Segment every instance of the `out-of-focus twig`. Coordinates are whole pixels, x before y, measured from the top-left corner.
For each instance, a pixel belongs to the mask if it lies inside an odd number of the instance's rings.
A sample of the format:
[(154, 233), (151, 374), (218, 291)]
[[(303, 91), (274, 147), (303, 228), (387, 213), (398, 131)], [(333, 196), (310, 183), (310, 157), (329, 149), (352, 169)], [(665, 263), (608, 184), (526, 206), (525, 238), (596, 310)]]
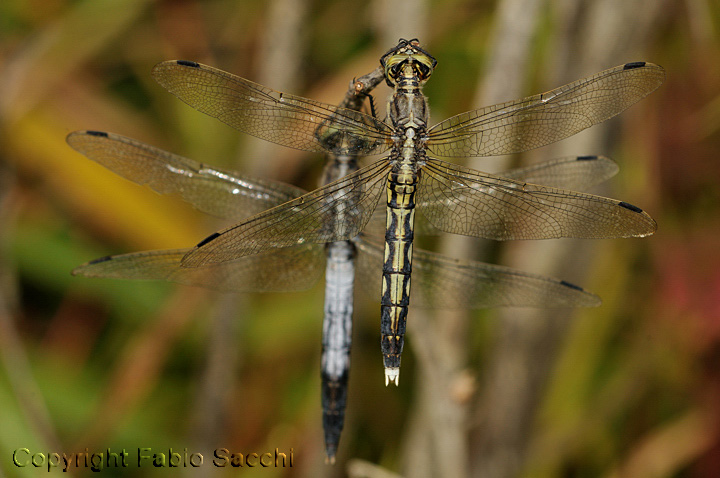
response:
[[(301, 77), (301, 68), (306, 42), (302, 33), (308, 8), (307, 0), (273, 0), (270, 4), (263, 37), (259, 45), (257, 82), (280, 91), (298, 91), (298, 82)], [(272, 158), (274, 151), (287, 149), (262, 141), (253, 141), (240, 150), (238, 158), (246, 173), (258, 177), (270, 178), (286, 181), (290, 180), (289, 172), (294, 171), (293, 165)]]
[[(418, 361), (417, 401), (413, 407), (405, 443), (405, 463), (409, 476), (467, 476), (470, 462), (468, 445), (469, 399), (475, 384), (473, 377), (466, 372), (467, 360), (468, 312), (453, 310), (437, 311), (432, 319), (428, 311), (413, 309), (411, 336)], [(507, 100), (520, 96), (528, 63), (527, 59), (537, 19), (536, 12), (544, 2), (540, 0), (529, 1), (509, 0), (500, 3), (493, 35), (493, 48), (477, 91), (477, 107)], [(461, 236), (445, 235), (442, 239), (440, 252), (461, 257), (478, 257), (477, 242)], [(487, 158), (482, 158), (482, 169), (487, 169)], [(491, 170), (500, 167), (498, 162)]]
[[(207, 351), (205, 364), (199, 377), (193, 412), (190, 436), (197, 449), (208, 456), (212, 456), (212, 451), (225, 443), (228, 435), (227, 418), (233, 405), (231, 392), (238, 388), (234, 385), (240, 378), (237, 373), (240, 363), (241, 349), (236, 342), (238, 334), (234, 333), (239, 327), (243, 318), (238, 316), (246, 308), (242, 297), (236, 294), (225, 294), (218, 297), (208, 325)], [(200, 472), (202, 476), (213, 476), (212, 468), (192, 471)]]

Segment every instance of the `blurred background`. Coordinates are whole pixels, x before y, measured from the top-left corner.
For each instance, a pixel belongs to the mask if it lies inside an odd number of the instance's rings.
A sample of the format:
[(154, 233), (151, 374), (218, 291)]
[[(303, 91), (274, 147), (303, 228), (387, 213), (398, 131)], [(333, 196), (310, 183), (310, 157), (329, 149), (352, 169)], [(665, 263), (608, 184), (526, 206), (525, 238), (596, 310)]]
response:
[[(293, 469), (215, 469), (210, 465), (182, 471), (191, 476), (231, 473), (268, 476), (467, 477), (720, 477), (720, 4), (709, 0), (598, 0), (400, 1), (258, 0), (160, 1), (138, 0), (4, 0), (0, 12), (0, 476), (28, 476), (43, 470), (13, 466), (12, 451), (24, 447), (35, 453), (137, 449), (205, 451), (221, 447), (241, 453), (294, 450)], [(425, 92), (431, 104), (432, 124), (467, 110), (538, 93), (626, 62), (650, 61), (666, 67), (666, 84), (624, 114), (560, 143), (514, 157), (469, 159), (465, 164), (489, 172), (564, 155), (604, 154), (618, 161), (621, 173), (595, 192), (639, 205), (659, 222), (657, 234), (643, 239), (525, 241), (502, 244), (452, 237), (421, 244), (461, 257), (502, 264), (571, 281), (602, 296), (602, 307), (586, 310), (411, 311), (400, 387), (385, 388), (379, 344), (379, 301), (357, 298), (347, 419), (335, 466), (325, 465), (321, 421), (319, 368), (323, 286), (301, 293), (226, 296), (173, 284), (89, 279), (69, 275), (76, 265), (107, 254), (192, 246), (222, 225), (174, 197), (161, 196), (114, 175), (67, 147), (64, 136), (77, 129), (97, 129), (126, 135), (199, 161), (313, 189), (317, 183), (324, 159), (245, 136), (183, 104), (150, 79), (151, 66), (168, 58), (200, 61), (285, 92), (338, 104), (352, 78), (370, 72), (400, 37), (415, 38), (439, 61)], [(162, 470), (103, 470), (109, 477), (130, 472), (153, 477)], [(382, 118), (389, 89), (385, 85), (374, 94)], [(83, 467), (68, 474), (91, 473)]]

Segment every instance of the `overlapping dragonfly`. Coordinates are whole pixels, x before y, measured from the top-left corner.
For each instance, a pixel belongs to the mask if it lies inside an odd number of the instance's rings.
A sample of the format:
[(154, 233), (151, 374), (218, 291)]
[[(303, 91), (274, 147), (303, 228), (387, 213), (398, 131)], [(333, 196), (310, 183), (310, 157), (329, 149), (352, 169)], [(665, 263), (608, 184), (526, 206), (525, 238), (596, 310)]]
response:
[[(257, 292), (303, 290), (320, 278), (327, 257), (322, 369), (323, 389), (323, 420), (326, 431), (326, 452), (331, 462), (335, 454), (343, 424), (352, 329), (353, 289), (357, 255), (357, 274), (367, 293), (375, 292), (379, 286), (378, 270), (382, 267), (382, 244), (361, 234), (352, 240), (329, 244), (327, 248), (320, 244), (303, 244), (242, 257), (235, 260), (192, 268), (181, 267), (182, 258), (192, 249), (146, 251), (99, 258), (76, 268), (72, 274), (93, 277), (142, 280), (162, 280), (225, 291)], [(67, 141), (74, 149), (122, 176), (164, 194), (177, 194), (204, 212), (235, 220), (303, 195), (304, 191), (289, 185), (247, 177), (239, 173), (217, 169), (116, 134), (94, 131), (80, 131), (69, 134)], [(556, 307), (591, 307), (601, 304), (598, 297), (571, 283), (494, 265), (448, 258), (428, 251), (415, 250), (415, 306), (439, 308), (479, 308), (503, 306)], [(604, 157), (587, 156), (555, 159), (532, 167), (504, 172), (516, 180), (530, 179), (537, 183), (583, 189), (610, 177), (618, 170), (615, 163)], [(347, 166), (351, 170), (358, 169), (352, 157)], [(336, 170), (334, 160), (328, 164)]]
[(640, 237), (654, 233), (657, 224), (642, 209), (625, 202), (492, 175), (448, 163), (429, 155), (448, 157), (485, 156), (520, 152), (555, 142), (614, 116), (657, 89), (666, 75), (660, 66), (644, 62), (627, 63), (545, 93), (460, 114), (427, 128), (428, 110), (422, 87), (435, 69), (436, 61), (415, 40), (402, 40), (380, 59), (387, 83), (394, 88), (386, 122), (364, 113), (281, 93), (217, 69), (189, 61), (170, 61), (157, 64), (152, 73), (157, 81), (183, 101), (241, 131), (283, 145), (307, 151), (341, 154), (379, 154), (389, 150), (389, 155), (341, 179), (206, 238), (180, 259), (183, 268), (199, 268), (298, 244), (320, 244), (353, 239), (365, 228), (385, 191), (387, 226), (382, 266), (381, 341), (386, 381), (397, 383), (409, 301), (415, 205), (431, 226), (445, 232), (501, 240), (518, 239)]
[[(122, 136), (101, 132), (86, 131), (69, 134), (68, 143), (81, 153), (123, 176), (140, 184), (146, 184), (161, 193), (177, 193), (200, 209), (218, 216), (239, 219), (279, 204), (304, 193), (301, 189), (280, 183), (245, 177), (238, 173), (215, 169)], [(141, 252), (99, 259), (76, 269), (75, 274), (98, 277), (173, 280), (188, 284), (237, 291), (295, 289), (312, 283), (322, 267), (321, 245), (306, 245), (287, 248), (222, 264), (213, 264), (204, 268), (181, 268), (180, 261), (187, 250)], [(574, 306), (599, 304), (596, 297), (569, 283), (479, 263), (458, 261), (416, 250), (416, 280), (420, 286), (420, 304), (450, 307), (486, 307), (496, 305)], [(379, 245), (357, 237), (351, 240), (327, 244), (326, 295), (323, 324), (322, 375), (323, 422), (328, 460), (333, 462), (343, 425), (347, 396), (353, 308), (353, 287), (357, 251), (360, 250), (359, 273), (362, 283), (372, 283), (382, 262)], [(527, 168), (505, 172), (505, 176), (525, 181), (575, 189), (582, 189), (609, 177), (617, 171), (616, 165), (607, 158), (590, 156), (558, 159)], [(384, 77), (379, 69), (353, 82), (341, 106), (359, 111), (368, 92)], [(358, 170), (357, 155), (329, 154), (321, 184), (325, 185)]]

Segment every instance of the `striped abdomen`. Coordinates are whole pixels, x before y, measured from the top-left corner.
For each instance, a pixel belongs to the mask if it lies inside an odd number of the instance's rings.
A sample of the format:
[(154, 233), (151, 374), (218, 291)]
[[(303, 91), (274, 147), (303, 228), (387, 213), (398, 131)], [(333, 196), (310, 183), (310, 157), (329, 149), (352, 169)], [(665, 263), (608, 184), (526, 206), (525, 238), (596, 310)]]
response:
[(387, 221), (382, 284), (381, 315), (381, 348), (383, 355), (385, 369), (386, 385), (390, 382), (398, 384), (401, 355), (403, 346), (410, 291), (410, 280), (412, 265), (412, 251), (415, 198), (417, 182), (417, 174), (401, 167), (393, 169), (388, 178), (387, 195)]

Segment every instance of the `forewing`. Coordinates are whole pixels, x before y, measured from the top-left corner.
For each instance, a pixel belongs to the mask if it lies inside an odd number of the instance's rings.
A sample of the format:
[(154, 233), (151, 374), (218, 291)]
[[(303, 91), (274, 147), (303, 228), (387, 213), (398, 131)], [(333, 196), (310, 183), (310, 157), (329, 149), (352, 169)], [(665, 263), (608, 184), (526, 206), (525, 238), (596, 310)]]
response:
[(436, 228), (446, 232), (499, 240), (522, 239), (542, 239), (566, 237), (594, 238), (641, 237), (653, 234), (657, 226), (654, 220), (639, 208), (621, 201), (583, 193), (506, 179), (437, 160), (430, 160), (422, 170), (418, 194), (418, 210)]
[[(473, 261), (463, 261), (427, 251), (414, 248), (411, 281), (411, 306), (448, 309), (485, 308), (508, 306), (548, 308), (557, 307), (594, 307), (600, 305), (599, 297), (573, 284), (552, 278), (531, 274), (510, 268)], [(360, 284), (369, 284), (379, 291), (380, 285), (380, 272), (383, 260), (383, 245), (361, 236), (362, 240), (355, 242), (359, 251), (358, 270)]]
[(138, 184), (146, 185), (161, 194), (177, 194), (200, 210), (219, 217), (241, 219), (251, 216), (304, 194), (304, 190), (287, 184), (247, 177), (238, 173), (210, 167), (192, 160), (117, 134), (94, 131), (77, 131), (67, 135), (67, 142), (75, 150), (119, 175)]
[(373, 212), (386, 183), (390, 165), (386, 160), (381, 160), (358, 171), (319, 189), (250, 218), (242, 223), (210, 236), (197, 245), (183, 260), (183, 267), (197, 267), (207, 264), (228, 261), (247, 255), (260, 253), (272, 248), (278, 248), (307, 243), (324, 243), (350, 239), (358, 234), (365, 226)]
[(368, 154), (372, 152), (381, 153), (389, 148), (392, 129), (385, 123), (363, 113), (279, 92), (215, 68), (189, 61), (166, 61), (155, 66), (152, 73), (157, 82), (180, 99), (203, 113), (215, 117), (242, 132), (282, 145), (306, 151), (320, 152)]
[(665, 77), (664, 68), (651, 63), (637, 62), (622, 65), (544, 93), (464, 113), (450, 118), (436, 125), (429, 130), (428, 148), (431, 153), (446, 157), (486, 156), (515, 153), (543, 146), (568, 137), (588, 127), (606, 120), (620, 113), (659, 87)]
[(237, 291), (244, 292), (291, 291), (308, 289), (315, 283), (323, 273), (324, 249), (320, 244), (306, 244), (260, 254), (243, 257), (233, 261), (196, 268), (185, 268), (181, 266), (181, 260), (191, 249), (164, 250), (141, 252), (106, 257), (92, 261), (73, 270), (73, 275), (93, 277), (138, 280), (154, 280), (167, 281), (194, 286), (198, 286), (225, 292)]

